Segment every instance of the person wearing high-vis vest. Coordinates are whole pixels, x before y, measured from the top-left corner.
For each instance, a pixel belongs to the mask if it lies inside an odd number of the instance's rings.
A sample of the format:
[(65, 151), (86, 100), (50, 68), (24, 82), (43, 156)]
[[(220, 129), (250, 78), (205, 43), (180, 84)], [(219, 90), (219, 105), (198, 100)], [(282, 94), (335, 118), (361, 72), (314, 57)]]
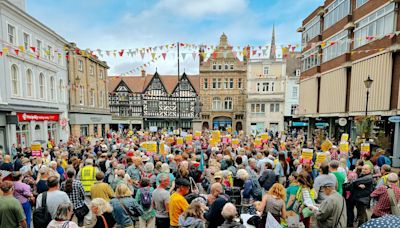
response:
[(90, 192), (91, 188), (92, 185), (95, 184), (96, 180), (96, 174), (98, 171), (96, 170), (98, 169), (93, 166), (93, 160), (91, 159), (87, 159), (85, 162), (85, 166), (79, 171), (79, 175), (78, 176), (83, 186), (85, 192), (88, 193)]

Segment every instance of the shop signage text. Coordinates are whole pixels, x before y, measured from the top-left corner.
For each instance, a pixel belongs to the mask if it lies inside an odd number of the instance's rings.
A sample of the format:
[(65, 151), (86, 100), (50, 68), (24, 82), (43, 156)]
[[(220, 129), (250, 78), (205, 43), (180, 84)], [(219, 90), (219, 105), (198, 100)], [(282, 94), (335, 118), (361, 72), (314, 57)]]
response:
[(35, 113), (17, 113), (18, 120), (19, 122), (30, 121), (59, 121), (59, 114), (53, 114)]

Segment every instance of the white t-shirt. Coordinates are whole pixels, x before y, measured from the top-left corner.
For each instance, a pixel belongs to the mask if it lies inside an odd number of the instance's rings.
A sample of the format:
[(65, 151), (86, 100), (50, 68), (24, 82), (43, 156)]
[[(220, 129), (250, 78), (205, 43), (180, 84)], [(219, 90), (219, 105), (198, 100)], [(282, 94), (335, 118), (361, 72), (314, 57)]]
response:
[(79, 226), (75, 223), (71, 221), (57, 221), (53, 220), (48, 224), (47, 228), (79, 228)]
[[(53, 218), (55, 217), (57, 210), (58, 206), (62, 203), (69, 203), (71, 202), (68, 196), (65, 192), (58, 190), (57, 191), (47, 192), (47, 196), (46, 203), (48, 210), (52, 217)], [(42, 201), (42, 197), (43, 193), (42, 193), (37, 197), (36, 204), (36, 208), (37, 208), (41, 207)]]

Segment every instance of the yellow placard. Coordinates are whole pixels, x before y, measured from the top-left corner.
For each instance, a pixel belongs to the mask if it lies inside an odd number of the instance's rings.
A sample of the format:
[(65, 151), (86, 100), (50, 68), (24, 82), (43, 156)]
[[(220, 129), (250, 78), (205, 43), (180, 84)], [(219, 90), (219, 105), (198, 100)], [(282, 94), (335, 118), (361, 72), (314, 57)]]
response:
[(185, 141), (188, 142), (192, 142), (193, 138), (194, 137), (190, 134), (185, 136)]
[(327, 157), (326, 153), (322, 152), (321, 152), (317, 154), (316, 163), (321, 163), (325, 162)]
[(177, 143), (175, 144), (179, 145), (183, 145), (183, 141), (184, 141), (182, 137), (178, 137), (177, 139)]
[(370, 152), (370, 144), (368, 143), (362, 143), (361, 146), (361, 154), (369, 154)]
[(216, 140), (220, 141), (221, 135), (219, 130), (217, 131), (213, 131), (212, 133), (212, 137), (215, 141)]
[(341, 137), (341, 141), (348, 141), (349, 137), (349, 134), (345, 133), (343, 133)]
[(325, 152), (326, 151), (327, 151), (332, 148), (333, 145), (331, 141), (329, 140), (325, 140), (321, 145), (321, 150)]
[(161, 142), (159, 146), (160, 146), (159, 150), (161, 155), (163, 155), (163, 156), (167, 155), (165, 150), (165, 146), (164, 142)]
[(349, 143), (347, 142), (341, 142), (339, 146), (340, 152), (341, 153), (348, 153), (349, 151)]
[(199, 137), (200, 139), (201, 135), (201, 131), (195, 131), (195, 137)]
[(262, 142), (260, 138), (256, 138), (254, 142), (254, 145), (260, 147), (262, 144)]
[(261, 139), (264, 140), (268, 140), (269, 138), (269, 137), (268, 133), (262, 133), (261, 135)]
[(302, 150), (302, 159), (308, 160), (312, 160), (313, 156), (313, 149), (309, 149), (305, 148)]
[(136, 136), (132, 136), (132, 141), (136, 141), (137, 139), (137, 137)]
[(128, 135), (131, 136), (133, 135), (133, 131), (131, 130), (129, 130)]
[(171, 137), (167, 139), (167, 142), (171, 144), (175, 142), (173, 141), (175, 141), (173, 137)]
[(142, 143), (141, 142), (140, 146), (147, 151), (148, 151), (148, 142), (147, 141)]
[(235, 138), (233, 139), (232, 140), (232, 145), (234, 146), (238, 146), (239, 144), (239, 139)]
[(41, 149), (41, 144), (32, 144), (31, 146), (31, 150), (34, 151), (40, 151)]
[(157, 143), (153, 141), (149, 142), (147, 145), (147, 149), (148, 147), (147, 152), (149, 152), (156, 153), (157, 151)]
[(227, 130), (228, 133), (232, 133), (232, 127), (228, 127)]

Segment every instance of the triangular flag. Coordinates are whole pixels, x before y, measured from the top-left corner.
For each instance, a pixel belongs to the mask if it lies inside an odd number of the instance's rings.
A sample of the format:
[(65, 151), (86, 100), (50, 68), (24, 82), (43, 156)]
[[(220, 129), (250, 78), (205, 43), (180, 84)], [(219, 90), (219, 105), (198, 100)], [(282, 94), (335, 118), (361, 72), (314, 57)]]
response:
[(217, 57), (217, 52), (213, 52), (213, 54), (212, 54), (214, 59), (218, 58)]
[(0, 50), (0, 56), (4, 55), (3, 54), (2, 50), (1, 52)]
[(119, 56), (122, 57), (124, 53), (124, 49), (123, 49), (119, 52)]
[(143, 61), (144, 58), (145, 53), (144, 52), (140, 52), (140, 54)]
[(5, 47), (1, 50), (3, 50), (3, 54), (7, 54), (9, 51), (10, 50), (6, 47)]
[(31, 47), (29, 48), (33, 51), (31, 52), (36, 52), (36, 47)]
[(109, 56), (110, 56), (110, 51), (106, 51), (106, 55)]
[(186, 54), (187, 53), (182, 53), (182, 59), (185, 60)]
[(19, 51), (21, 50), (17, 49), (14, 49), (14, 50), (17, 56), (18, 54), (19, 56)]
[(156, 53), (152, 52), (151, 54), (153, 61), (155, 59)]
[(25, 52), (25, 47), (22, 45), (18, 46), (18, 47), (21, 52)]
[(162, 56), (165, 61), (166, 57), (167, 53), (162, 53)]

